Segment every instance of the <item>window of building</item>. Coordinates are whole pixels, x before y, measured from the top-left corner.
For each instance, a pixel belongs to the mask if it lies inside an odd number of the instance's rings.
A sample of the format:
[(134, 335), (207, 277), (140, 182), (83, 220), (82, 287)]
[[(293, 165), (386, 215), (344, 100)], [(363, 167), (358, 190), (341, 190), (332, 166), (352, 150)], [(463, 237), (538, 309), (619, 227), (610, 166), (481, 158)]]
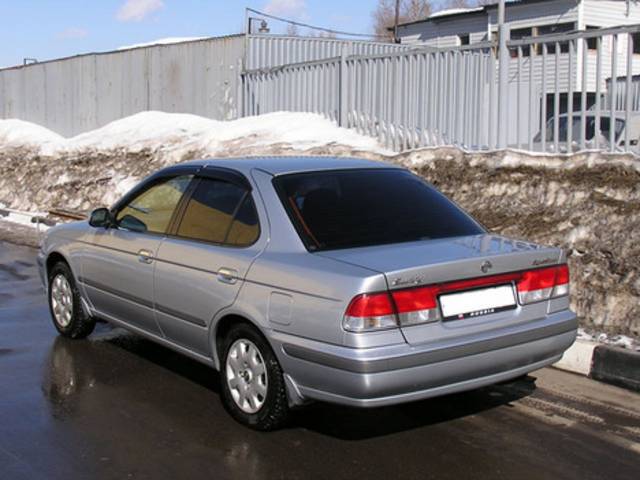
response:
[(200, 180), (188, 203), (177, 232), (178, 236), (198, 240), (221, 244), (246, 245), (253, 243), (257, 238), (259, 229), (255, 207), (251, 198), (247, 191), (243, 188), (234, 184), (212, 179), (204, 178)]
[[(510, 35), (511, 40), (519, 40), (524, 38), (533, 37), (533, 28), (529, 27), (530, 28), (520, 28), (511, 30)], [(527, 45), (522, 47), (522, 56), (530, 56), (531, 52), (531, 45)], [(518, 52), (517, 48), (511, 48), (510, 53), (512, 58), (516, 58)]]
[[(587, 39), (587, 46), (588, 50), (597, 50), (597, 38), (593, 37), (595, 38), (591, 38)], [(600, 27), (590, 26), (586, 26), (586, 30), (588, 31), (593, 30), (598, 30), (599, 28)]]
[[(550, 35), (557, 34), (565, 32), (570, 32), (575, 30), (575, 23), (572, 22), (568, 23), (561, 23), (549, 25), (540, 26), (537, 28), (538, 36)], [(555, 42), (547, 43), (547, 54), (555, 54), (556, 51)], [(569, 42), (559, 42), (560, 46), (560, 53), (567, 53), (569, 50)]]
[(470, 43), (470, 35), (468, 34), (464, 34), (466, 35), (458, 35), (458, 44), (461, 46), (469, 45)]
[(640, 54), (640, 33), (634, 33), (630, 35), (632, 35), (633, 45), (633, 53), (636, 54)]

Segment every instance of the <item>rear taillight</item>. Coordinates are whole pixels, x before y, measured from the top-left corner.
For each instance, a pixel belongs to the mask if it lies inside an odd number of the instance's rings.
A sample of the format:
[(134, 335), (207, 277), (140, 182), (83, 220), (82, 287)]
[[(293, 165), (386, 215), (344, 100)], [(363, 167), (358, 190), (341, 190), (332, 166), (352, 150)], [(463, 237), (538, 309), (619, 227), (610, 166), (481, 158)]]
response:
[(518, 299), (521, 304), (528, 304), (568, 295), (569, 293), (569, 272), (567, 264), (557, 266), (534, 270), (523, 272), (522, 277), (517, 282)]
[(358, 295), (351, 301), (344, 316), (343, 325), (347, 331), (360, 332), (414, 325), (438, 321), (440, 317), (437, 298), (440, 294), (505, 284), (516, 284), (519, 303), (523, 305), (569, 295), (569, 272), (567, 264), (527, 271), (502, 274), (437, 284), (387, 292)]
[(435, 286), (429, 286), (396, 291), (388, 293), (362, 294), (355, 297), (348, 306), (343, 322), (344, 328), (349, 331), (358, 332), (377, 330), (403, 326), (414, 325), (429, 322), (437, 321), (439, 317), (436, 295), (439, 289)]
[(396, 305), (400, 325), (406, 326), (435, 321), (439, 319), (437, 304), (438, 286), (427, 286), (392, 292), (392, 297)]
[(357, 296), (351, 301), (346, 311), (343, 321), (344, 328), (350, 331), (359, 332), (384, 329), (398, 327), (395, 309), (392, 303), (389, 293), (362, 294)]

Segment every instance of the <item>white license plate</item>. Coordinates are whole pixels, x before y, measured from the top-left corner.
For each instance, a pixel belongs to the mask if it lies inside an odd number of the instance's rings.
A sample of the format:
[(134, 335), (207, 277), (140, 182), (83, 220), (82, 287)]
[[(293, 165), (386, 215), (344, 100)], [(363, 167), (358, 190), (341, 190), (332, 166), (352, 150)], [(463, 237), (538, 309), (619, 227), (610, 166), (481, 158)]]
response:
[(502, 285), (500, 286), (479, 289), (458, 293), (444, 294), (439, 297), (440, 304), (444, 320), (461, 319), (494, 313), (505, 310), (515, 308), (516, 302), (512, 285)]

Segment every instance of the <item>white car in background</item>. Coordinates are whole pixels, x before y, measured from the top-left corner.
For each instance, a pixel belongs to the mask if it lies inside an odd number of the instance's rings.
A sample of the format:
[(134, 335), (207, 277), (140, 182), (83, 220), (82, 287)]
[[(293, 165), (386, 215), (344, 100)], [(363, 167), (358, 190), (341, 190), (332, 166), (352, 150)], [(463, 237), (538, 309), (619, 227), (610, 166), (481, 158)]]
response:
[[(585, 117), (585, 148), (590, 149), (609, 149), (610, 141), (611, 118), (608, 111), (601, 111), (599, 121), (601, 126), (596, 130), (597, 119), (594, 111), (587, 111)], [(629, 116), (629, 125), (626, 124), (624, 111), (615, 112), (615, 152), (625, 152), (625, 130), (629, 128), (629, 150), (633, 153), (640, 153), (639, 145), (640, 141), (640, 112), (631, 112)], [(534, 138), (533, 151), (555, 152), (555, 120), (553, 116), (547, 121), (545, 133), (545, 144), (543, 149), (542, 142), (542, 130)], [(558, 116), (559, 120), (558, 131), (558, 153), (566, 153), (570, 150), (567, 147), (568, 121), (569, 116), (565, 113)], [(572, 130), (571, 135), (572, 151), (579, 151), (581, 144), (582, 129), (581, 131), (582, 117), (580, 112), (574, 112), (572, 116)]]

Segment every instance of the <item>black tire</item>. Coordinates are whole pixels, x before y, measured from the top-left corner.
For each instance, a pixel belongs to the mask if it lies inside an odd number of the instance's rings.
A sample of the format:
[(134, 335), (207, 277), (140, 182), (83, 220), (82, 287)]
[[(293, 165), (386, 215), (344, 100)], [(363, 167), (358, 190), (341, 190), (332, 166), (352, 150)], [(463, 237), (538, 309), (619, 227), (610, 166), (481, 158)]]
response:
[[(285, 383), (280, 365), (269, 344), (257, 330), (249, 324), (240, 323), (232, 327), (223, 340), (222, 354), (220, 359), (221, 369), (220, 374), (221, 396), (224, 407), (234, 419), (246, 426), (255, 430), (264, 431), (270, 431), (278, 429), (285, 425), (288, 419), (289, 411)], [(241, 409), (234, 399), (229, 385), (227, 373), (227, 365), (230, 348), (239, 340), (248, 340), (256, 347), (263, 361), (267, 377), (265, 401), (256, 413), (248, 413)]]
[[(54, 325), (58, 332), (63, 336), (72, 339), (81, 339), (86, 337), (94, 331), (96, 321), (86, 314), (81, 304), (81, 298), (73, 275), (68, 265), (64, 262), (57, 262), (48, 273), (48, 301), (51, 317)], [(61, 323), (57, 318), (54, 312), (54, 293), (53, 283), (60, 274), (64, 277), (68, 283), (71, 293), (71, 302), (72, 308), (70, 318), (66, 324)]]

